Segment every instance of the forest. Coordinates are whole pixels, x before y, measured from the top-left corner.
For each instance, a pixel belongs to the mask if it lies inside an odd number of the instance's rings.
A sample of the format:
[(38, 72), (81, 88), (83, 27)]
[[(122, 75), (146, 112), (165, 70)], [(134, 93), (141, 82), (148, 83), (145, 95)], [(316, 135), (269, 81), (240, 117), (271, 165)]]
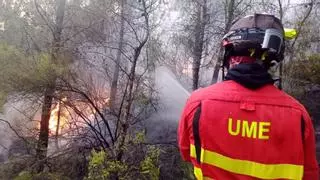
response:
[[(82, 179), (86, 180), (107, 179), (194, 179), (192, 166), (181, 159), (177, 143), (177, 126), (185, 102), (192, 91), (222, 81), (221, 70), (223, 51), (221, 44), (222, 37), (228, 32), (234, 20), (255, 13), (264, 13), (273, 14), (281, 20), (285, 28), (296, 29), (296, 36), (285, 41), (285, 57), (283, 61), (273, 66), (270, 72), (274, 78), (278, 78), (277, 86), (300, 101), (312, 116), (316, 137), (320, 136), (320, 0), (126, 0), (0, 0), (0, 179), (28, 180), (33, 179)], [(317, 147), (318, 162), (320, 163), (320, 138)]]

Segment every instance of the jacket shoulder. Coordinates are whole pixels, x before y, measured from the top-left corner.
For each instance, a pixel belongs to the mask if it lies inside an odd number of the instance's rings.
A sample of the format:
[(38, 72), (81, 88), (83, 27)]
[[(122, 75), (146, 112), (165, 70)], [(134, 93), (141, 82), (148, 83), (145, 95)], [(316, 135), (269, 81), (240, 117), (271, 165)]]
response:
[(307, 112), (302, 104), (297, 100), (288, 94), (280, 90), (273, 85), (267, 85), (259, 89), (254, 90), (248, 89), (233, 81), (222, 81), (224, 82), (217, 83), (209, 86), (205, 88), (201, 88), (193, 92), (189, 98), (189, 103), (197, 102), (214, 97), (220, 99), (226, 98), (233, 99), (244, 100), (259, 99), (259, 100), (263, 99), (267, 103), (283, 106), (289, 106)]
[(290, 95), (284, 92), (279, 90), (283, 95), (283, 97), (287, 99), (293, 106), (305, 112), (307, 112), (307, 111), (303, 104), (302, 104), (296, 99)]
[(219, 92), (227, 88), (229, 89), (231, 84), (232, 87), (232, 84), (230, 82), (226, 81), (223, 82), (220, 82), (209, 86), (204, 88), (200, 88), (192, 92), (189, 98), (189, 102), (195, 102), (203, 100), (209, 98), (207, 97), (211, 95), (209, 94), (212, 94), (216, 92)]

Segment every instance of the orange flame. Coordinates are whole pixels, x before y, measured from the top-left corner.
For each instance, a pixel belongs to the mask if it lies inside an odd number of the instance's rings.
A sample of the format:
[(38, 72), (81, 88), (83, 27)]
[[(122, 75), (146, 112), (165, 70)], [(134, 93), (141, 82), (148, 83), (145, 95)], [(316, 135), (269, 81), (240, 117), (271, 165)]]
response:
[[(66, 125), (71, 123), (72, 119), (73, 117), (74, 119), (74, 114), (70, 114), (71, 111), (72, 113), (72, 108), (70, 109), (69, 110), (68, 106), (63, 106), (63, 105), (67, 100), (67, 98), (63, 98), (62, 101), (58, 102), (56, 106), (51, 110), (49, 122), (49, 129), (50, 135), (56, 135), (56, 134), (58, 130), (58, 134), (60, 134), (67, 128)], [(89, 119), (93, 119), (96, 112), (96, 110), (89, 105), (85, 103), (77, 102), (76, 105), (78, 109), (82, 112), (84, 116), (88, 117)], [(100, 109), (106, 108), (109, 104), (109, 98), (100, 98), (96, 105)], [(80, 128), (82, 123), (77, 124)], [(73, 125), (76, 122), (72, 122)], [(57, 127), (59, 123), (59, 127), (57, 129)], [(58, 124), (58, 120), (60, 121)], [(67, 126), (70, 128), (72, 127)]]
[[(61, 129), (65, 126), (67, 118), (65, 114), (63, 113), (63, 109), (61, 107), (60, 101), (51, 111), (49, 122), (49, 129), (51, 134), (56, 134), (56, 131), (61, 132)], [(59, 127), (57, 130), (58, 122), (59, 123)], [(57, 121), (59, 120), (60, 122)]]

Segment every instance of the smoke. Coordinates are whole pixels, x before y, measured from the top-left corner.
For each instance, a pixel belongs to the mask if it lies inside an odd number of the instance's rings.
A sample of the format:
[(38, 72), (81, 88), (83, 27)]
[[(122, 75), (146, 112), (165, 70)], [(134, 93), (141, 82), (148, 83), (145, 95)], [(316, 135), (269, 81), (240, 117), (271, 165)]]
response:
[[(20, 100), (22, 101), (16, 101), (12, 102), (12, 101), (5, 104), (3, 109), (3, 113), (0, 114), (0, 119), (5, 120), (0, 122), (0, 154), (4, 160), (8, 160), (7, 159), (9, 152), (16, 152), (18, 149), (11, 149), (12, 143), (17, 140), (19, 140), (17, 133), (21, 136), (28, 137), (34, 136), (32, 130), (36, 128), (36, 123), (32, 118), (36, 112), (37, 104), (33, 102), (29, 102)], [(13, 128), (16, 132), (16, 133), (11, 129)], [(20, 150), (23, 151), (23, 149)]]
[[(147, 122), (146, 126), (147, 132), (147, 138), (153, 141), (168, 141), (176, 139), (176, 130), (181, 113), (185, 103), (190, 94), (179, 82), (171, 71), (165, 67), (158, 67), (155, 72), (155, 88), (156, 88), (159, 100), (159, 107), (157, 110)], [(34, 120), (40, 120), (40, 116), (41, 114), (39, 110), (40, 105), (33, 102), (19, 101), (17, 102), (7, 103), (4, 108), (4, 113), (0, 114), (0, 118), (7, 120), (14, 127), (24, 136), (29, 136), (30, 134), (27, 129), (37, 129), (37, 122), (31, 123), (27, 121)], [(0, 154), (7, 156), (12, 142), (18, 139), (14, 132), (4, 123), (0, 123)], [(56, 143), (54, 139), (50, 139), (49, 145), (48, 154), (54, 153), (66, 145), (66, 141), (61, 139)], [(26, 107), (31, 107), (33, 108), (26, 109)], [(26, 127), (27, 123), (29, 127)]]
[(173, 73), (167, 68), (163, 66), (158, 68), (157, 67), (155, 74), (156, 74), (155, 78), (156, 88), (159, 94), (159, 97), (160, 105), (163, 105), (162, 110), (167, 113), (163, 114), (162, 117), (167, 120), (175, 122), (178, 122), (181, 112), (186, 101), (190, 94), (178, 81)]
[[(12, 132), (8, 127), (8, 125), (3, 122), (0, 122), (0, 155), (3, 159), (1, 160), (6, 160), (7, 158), (8, 153), (10, 145), (11, 145), (12, 139)], [(2, 114), (0, 114), (0, 119), (6, 120), (6, 115)]]
[(151, 118), (148, 122), (147, 127), (147, 134), (148, 138), (152, 141), (156, 140), (159, 141), (171, 141), (176, 139), (176, 131), (179, 119), (186, 101), (190, 94), (179, 82), (176, 78), (174, 74), (167, 68), (162, 66), (156, 69), (155, 74), (155, 87), (158, 92), (159, 102), (159, 107), (157, 111)]

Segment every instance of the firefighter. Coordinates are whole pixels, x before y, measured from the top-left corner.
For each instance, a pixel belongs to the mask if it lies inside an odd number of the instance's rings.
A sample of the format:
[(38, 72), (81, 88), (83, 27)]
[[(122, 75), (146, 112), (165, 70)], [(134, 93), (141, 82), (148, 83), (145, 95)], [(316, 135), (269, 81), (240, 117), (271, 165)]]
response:
[(251, 179), (295, 179), (318, 180), (318, 167), (315, 152), (315, 138), (313, 125), (309, 115), (305, 108), (296, 100), (277, 88), (268, 70), (275, 61), (280, 62), (284, 57), (284, 42), (285, 34), (284, 29), (279, 19), (272, 15), (262, 14), (255, 14), (239, 19), (233, 23), (230, 30), (224, 37), (222, 43), (224, 50), (224, 59), (223, 66), (228, 69), (224, 81), (195, 91), (189, 98), (186, 104), (181, 118), (179, 122), (178, 135), (179, 148), (183, 159), (192, 163), (194, 167), (194, 173), (197, 179), (231, 180), (236, 179), (244, 180)]

